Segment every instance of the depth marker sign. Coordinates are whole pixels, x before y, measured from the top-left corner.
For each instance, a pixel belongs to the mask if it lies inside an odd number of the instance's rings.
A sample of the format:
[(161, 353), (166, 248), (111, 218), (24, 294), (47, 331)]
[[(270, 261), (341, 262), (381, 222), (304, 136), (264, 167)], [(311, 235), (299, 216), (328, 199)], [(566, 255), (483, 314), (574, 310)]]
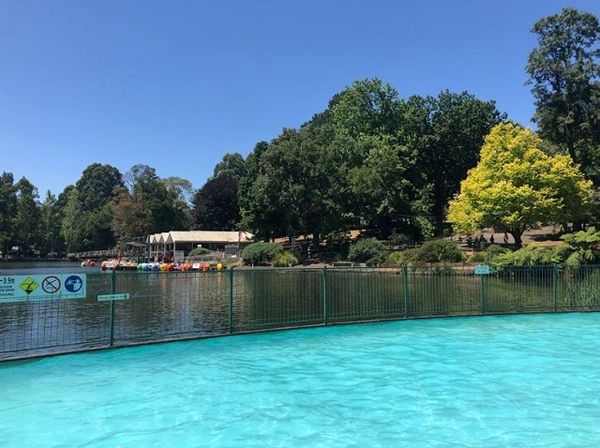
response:
[(45, 274), (35, 275), (18, 275), (12, 276), (4, 275), (0, 275), (0, 303), (43, 300), (64, 299), (71, 299), (86, 298), (87, 292), (86, 288), (87, 284), (86, 278), (86, 274), (59, 274), (53, 275)]

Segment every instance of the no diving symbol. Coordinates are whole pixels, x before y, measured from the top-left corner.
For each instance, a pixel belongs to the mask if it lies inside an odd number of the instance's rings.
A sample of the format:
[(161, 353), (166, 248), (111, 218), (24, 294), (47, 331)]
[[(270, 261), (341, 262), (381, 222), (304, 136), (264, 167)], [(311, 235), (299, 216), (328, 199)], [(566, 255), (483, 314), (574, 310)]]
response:
[(42, 288), (46, 293), (51, 294), (58, 292), (61, 286), (61, 283), (59, 278), (55, 276), (47, 276), (42, 282)]

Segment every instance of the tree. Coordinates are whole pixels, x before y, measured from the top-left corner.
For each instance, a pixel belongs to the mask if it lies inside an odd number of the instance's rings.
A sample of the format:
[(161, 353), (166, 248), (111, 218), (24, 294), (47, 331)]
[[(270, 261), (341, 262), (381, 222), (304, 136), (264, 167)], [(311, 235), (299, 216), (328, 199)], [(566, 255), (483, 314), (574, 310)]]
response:
[(192, 213), (194, 221), (194, 227), (199, 229), (208, 230), (234, 230), (240, 219), (240, 215), (237, 197), (238, 184), (235, 178), (228, 174), (221, 174), (208, 180), (196, 193), (192, 201), (193, 205)]
[(12, 173), (4, 172), (0, 177), (0, 250), (5, 258), (10, 248), (10, 247), (14, 234), (14, 217), (16, 213), (17, 205), (17, 190), (14, 184), (14, 178)]
[(30, 181), (23, 177), (15, 185), (17, 193), (16, 213), (14, 217), (14, 244), (18, 245), (22, 254), (29, 255), (35, 250), (38, 249), (40, 232), (40, 209), (38, 201), (38, 193), (36, 188)]
[(538, 35), (538, 46), (530, 52), (527, 69), (537, 109), (533, 119), (538, 125), (541, 136), (557, 144), (569, 153), (576, 163), (580, 163), (585, 174), (599, 187), (600, 183), (600, 50), (600, 26), (597, 18), (592, 14), (581, 12), (569, 7), (564, 9), (558, 14), (543, 18), (534, 25), (532, 31)]
[(227, 175), (233, 178), (237, 181), (246, 175), (246, 168), (244, 159), (242, 155), (238, 153), (226, 153), (223, 157), (221, 161), (214, 167), (213, 177), (217, 177), (223, 175)]
[(117, 168), (107, 164), (93, 163), (84, 169), (80, 178), (75, 185), (79, 193), (79, 200), (83, 211), (94, 211), (100, 209), (109, 202), (113, 197), (115, 188), (123, 187), (123, 177)]
[(146, 165), (139, 164), (133, 166), (125, 177), (128, 188), (123, 187), (116, 190), (116, 194), (110, 206), (112, 217), (112, 229), (121, 241), (151, 233), (180, 229), (188, 229), (190, 225), (190, 219), (189, 208), (185, 199), (186, 192), (192, 187), (187, 180), (179, 178), (171, 178), (161, 179), (157, 174), (155, 169)]
[(460, 194), (450, 204), (448, 217), (456, 231), (468, 233), (487, 227), (494, 227), (509, 232), (514, 238), (517, 247), (521, 246), (523, 232), (527, 229), (536, 227), (541, 223), (563, 223), (581, 218), (585, 213), (592, 195), (592, 183), (585, 179), (569, 155), (550, 156), (543, 152), (541, 138), (531, 131), (512, 124), (499, 124), (493, 128), (485, 140), (478, 165), (469, 172), (467, 177), (461, 184)]
[(55, 195), (48, 191), (45, 199), (41, 206), (40, 229), (41, 227), (40, 238), (40, 249), (43, 255), (47, 255), (51, 253), (55, 254), (59, 254), (63, 253), (65, 248), (64, 241), (61, 234), (61, 226), (63, 218), (63, 211)]
[(477, 164), (479, 153), (485, 137), (493, 126), (506, 119), (506, 115), (499, 112), (494, 101), (482, 101), (465, 91), (459, 94), (443, 91), (436, 97), (411, 97), (406, 104), (407, 112), (402, 125), (403, 143), (417, 149), (417, 170), (423, 173), (425, 183), (431, 185), (432, 193), (431, 213), (435, 221), (435, 233), (439, 236), (443, 234), (447, 203), (460, 190), (460, 183), (466, 176), (467, 172)]

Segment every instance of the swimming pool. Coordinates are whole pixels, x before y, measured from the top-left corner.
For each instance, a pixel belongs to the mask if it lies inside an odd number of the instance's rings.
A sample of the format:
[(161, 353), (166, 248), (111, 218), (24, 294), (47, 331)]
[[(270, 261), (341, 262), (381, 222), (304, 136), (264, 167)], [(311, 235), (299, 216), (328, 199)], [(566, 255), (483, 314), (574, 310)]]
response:
[(0, 446), (84, 446), (88, 447), (147, 446), (285, 446), (597, 446), (600, 440), (600, 313), (433, 319), (318, 328), (155, 345), (0, 364)]

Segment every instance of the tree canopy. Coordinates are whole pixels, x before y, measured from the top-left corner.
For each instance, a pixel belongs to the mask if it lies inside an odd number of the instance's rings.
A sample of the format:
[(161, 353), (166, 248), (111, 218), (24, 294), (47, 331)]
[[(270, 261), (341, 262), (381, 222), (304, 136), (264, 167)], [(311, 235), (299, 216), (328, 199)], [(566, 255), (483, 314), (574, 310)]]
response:
[(516, 245), (520, 247), (522, 234), (526, 229), (535, 227), (540, 223), (564, 223), (578, 219), (584, 214), (591, 198), (592, 186), (590, 181), (586, 180), (569, 155), (548, 155), (541, 149), (542, 143), (540, 137), (530, 130), (511, 124), (500, 124), (495, 126), (485, 140), (478, 165), (469, 171), (467, 178), (461, 184), (460, 193), (450, 203), (448, 217), (457, 231), (468, 233), (487, 227), (499, 228), (513, 235)]
[(534, 120), (538, 125), (541, 136), (558, 145), (570, 154), (574, 161), (581, 164), (584, 173), (600, 187), (600, 25), (597, 18), (592, 14), (578, 11), (573, 8), (564, 8), (560, 13), (540, 19), (531, 30), (538, 36), (538, 46), (531, 51), (527, 66), (529, 80), (535, 100), (536, 109)]

